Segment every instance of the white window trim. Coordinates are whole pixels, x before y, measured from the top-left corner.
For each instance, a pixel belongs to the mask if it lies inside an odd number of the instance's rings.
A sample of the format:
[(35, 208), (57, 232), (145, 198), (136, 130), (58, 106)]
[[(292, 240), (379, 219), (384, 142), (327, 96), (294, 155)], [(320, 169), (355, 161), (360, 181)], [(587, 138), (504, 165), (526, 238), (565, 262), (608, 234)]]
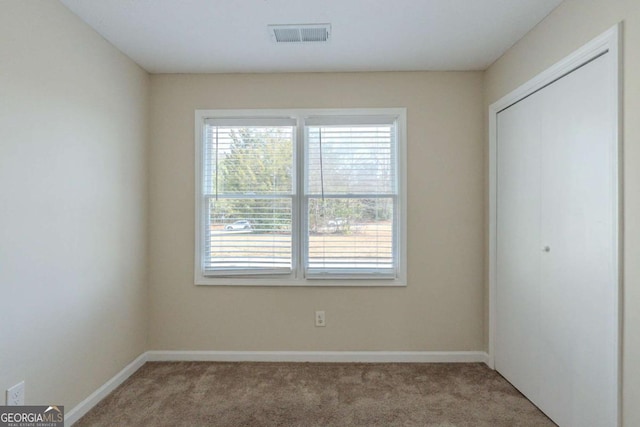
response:
[[(360, 108), (356, 109), (283, 109), (195, 110), (195, 240), (194, 263), (194, 284), (199, 285), (230, 286), (302, 286), (325, 287), (383, 287), (406, 286), (407, 270), (407, 172), (407, 157), (406, 108)], [(320, 117), (326, 118), (334, 116), (338, 122), (349, 116), (396, 116), (398, 169), (397, 178), (399, 189), (397, 196), (399, 198), (396, 227), (397, 245), (395, 252), (397, 259), (397, 273), (395, 277), (368, 275), (362, 277), (333, 275), (328, 279), (320, 277), (304, 277), (304, 257), (301, 253), (304, 235), (301, 224), (303, 219), (302, 204), (296, 201), (301, 197), (299, 184), (303, 176), (303, 164), (296, 158), (304, 153), (304, 123), (311, 118)], [(289, 118), (297, 120), (295, 159), (296, 168), (295, 177), (296, 187), (294, 197), (296, 210), (292, 227), (293, 272), (289, 274), (264, 276), (260, 277), (237, 274), (213, 277), (204, 275), (202, 267), (203, 242), (202, 228), (204, 223), (202, 201), (203, 128), (206, 119), (232, 119), (235, 118)]]

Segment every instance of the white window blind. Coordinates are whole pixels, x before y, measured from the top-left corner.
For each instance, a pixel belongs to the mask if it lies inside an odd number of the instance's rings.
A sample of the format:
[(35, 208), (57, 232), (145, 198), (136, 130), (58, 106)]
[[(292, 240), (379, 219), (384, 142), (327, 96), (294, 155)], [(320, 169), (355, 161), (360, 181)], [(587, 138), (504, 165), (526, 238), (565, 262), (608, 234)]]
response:
[(305, 129), (305, 174), (304, 209), (306, 213), (305, 246), (305, 272), (307, 277), (395, 277), (397, 270), (397, 214), (398, 196), (396, 118), (373, 116), (360, 117), (320, 117), (307, 119)]
[(278, 274), (289, 273), (292, 269), (292, 239), (295, 167), (294, 162), (295, 134), (295, 121), (290, 119), (268, 118), (205, 119), (202, 173), (202, 270), (205, 276), (225, 275)]

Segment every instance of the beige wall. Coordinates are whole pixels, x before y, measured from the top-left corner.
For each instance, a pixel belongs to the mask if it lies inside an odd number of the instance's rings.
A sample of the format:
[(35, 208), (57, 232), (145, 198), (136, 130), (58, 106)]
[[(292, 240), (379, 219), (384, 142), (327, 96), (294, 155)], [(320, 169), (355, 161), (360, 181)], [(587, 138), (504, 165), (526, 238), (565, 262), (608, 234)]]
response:
[(618, 22), (624, 21), (624, 68), (624, 127), (623, 131), (624, 145), (624, 268), (623, 385), (623, 418), (625, 426), (640, 426), (640, 321), (640, 222), (640, 121), (637, 117), (640, 113), (640, 0), (566, 0), (540, 24), (490, 67), (485, 76), (485, 112), (489, 105), (589, 41)]
[[(267, 75), (152, 75), (150, 182), (150, 350), (483, 350), (483, 153), (482, 90), (483, 72), (443, 73), (416, 72), (410, 73), (281, 74)], [(195, 286), (193, 276), (194, 234), (194, 110), (212, 108), (311, 108), (408, 107), (408, 286), (404, 288), (361, 288), (215, 287)], [(315, 309), (326, 310), (327, 328), (315, 328), (313, 320)]]
[(148, 75), (79, 20), (57, 1), (1, 1), (0, 6), (0, 388), (0, 404), (4, 404), (4, 389), (25, 379), (27, 404), (64, 404), (69, 411), (146, 349), (146, 183)]

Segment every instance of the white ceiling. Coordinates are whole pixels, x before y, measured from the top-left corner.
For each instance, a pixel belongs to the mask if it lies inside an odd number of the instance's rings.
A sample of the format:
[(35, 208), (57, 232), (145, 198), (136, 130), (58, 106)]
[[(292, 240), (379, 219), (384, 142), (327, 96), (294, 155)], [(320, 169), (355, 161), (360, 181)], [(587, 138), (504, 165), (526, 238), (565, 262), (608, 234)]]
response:
[[(194, 73), (328, 71), (474, 70), (484, 70), (557, 6), (563, 0), (61, 0), (64, 4), (115, 46), (151, 73)], [(305, 23), (330, 23), (333, 28), (329, 43), (278, 44), (271, 41), (267, 24), (301, 24)]]

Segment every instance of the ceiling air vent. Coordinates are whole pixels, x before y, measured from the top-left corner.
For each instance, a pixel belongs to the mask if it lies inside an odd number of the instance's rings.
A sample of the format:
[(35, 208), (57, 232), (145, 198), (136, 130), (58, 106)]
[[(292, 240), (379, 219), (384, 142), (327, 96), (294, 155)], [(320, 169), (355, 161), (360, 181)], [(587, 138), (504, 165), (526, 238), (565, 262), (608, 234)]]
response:
[(273, 40), (277, 43), (290, 43), (313, 42), (327, 42), (329, 39), (331, 31), (331, 24), (303, 24), (299, 25), (268, 25)]

